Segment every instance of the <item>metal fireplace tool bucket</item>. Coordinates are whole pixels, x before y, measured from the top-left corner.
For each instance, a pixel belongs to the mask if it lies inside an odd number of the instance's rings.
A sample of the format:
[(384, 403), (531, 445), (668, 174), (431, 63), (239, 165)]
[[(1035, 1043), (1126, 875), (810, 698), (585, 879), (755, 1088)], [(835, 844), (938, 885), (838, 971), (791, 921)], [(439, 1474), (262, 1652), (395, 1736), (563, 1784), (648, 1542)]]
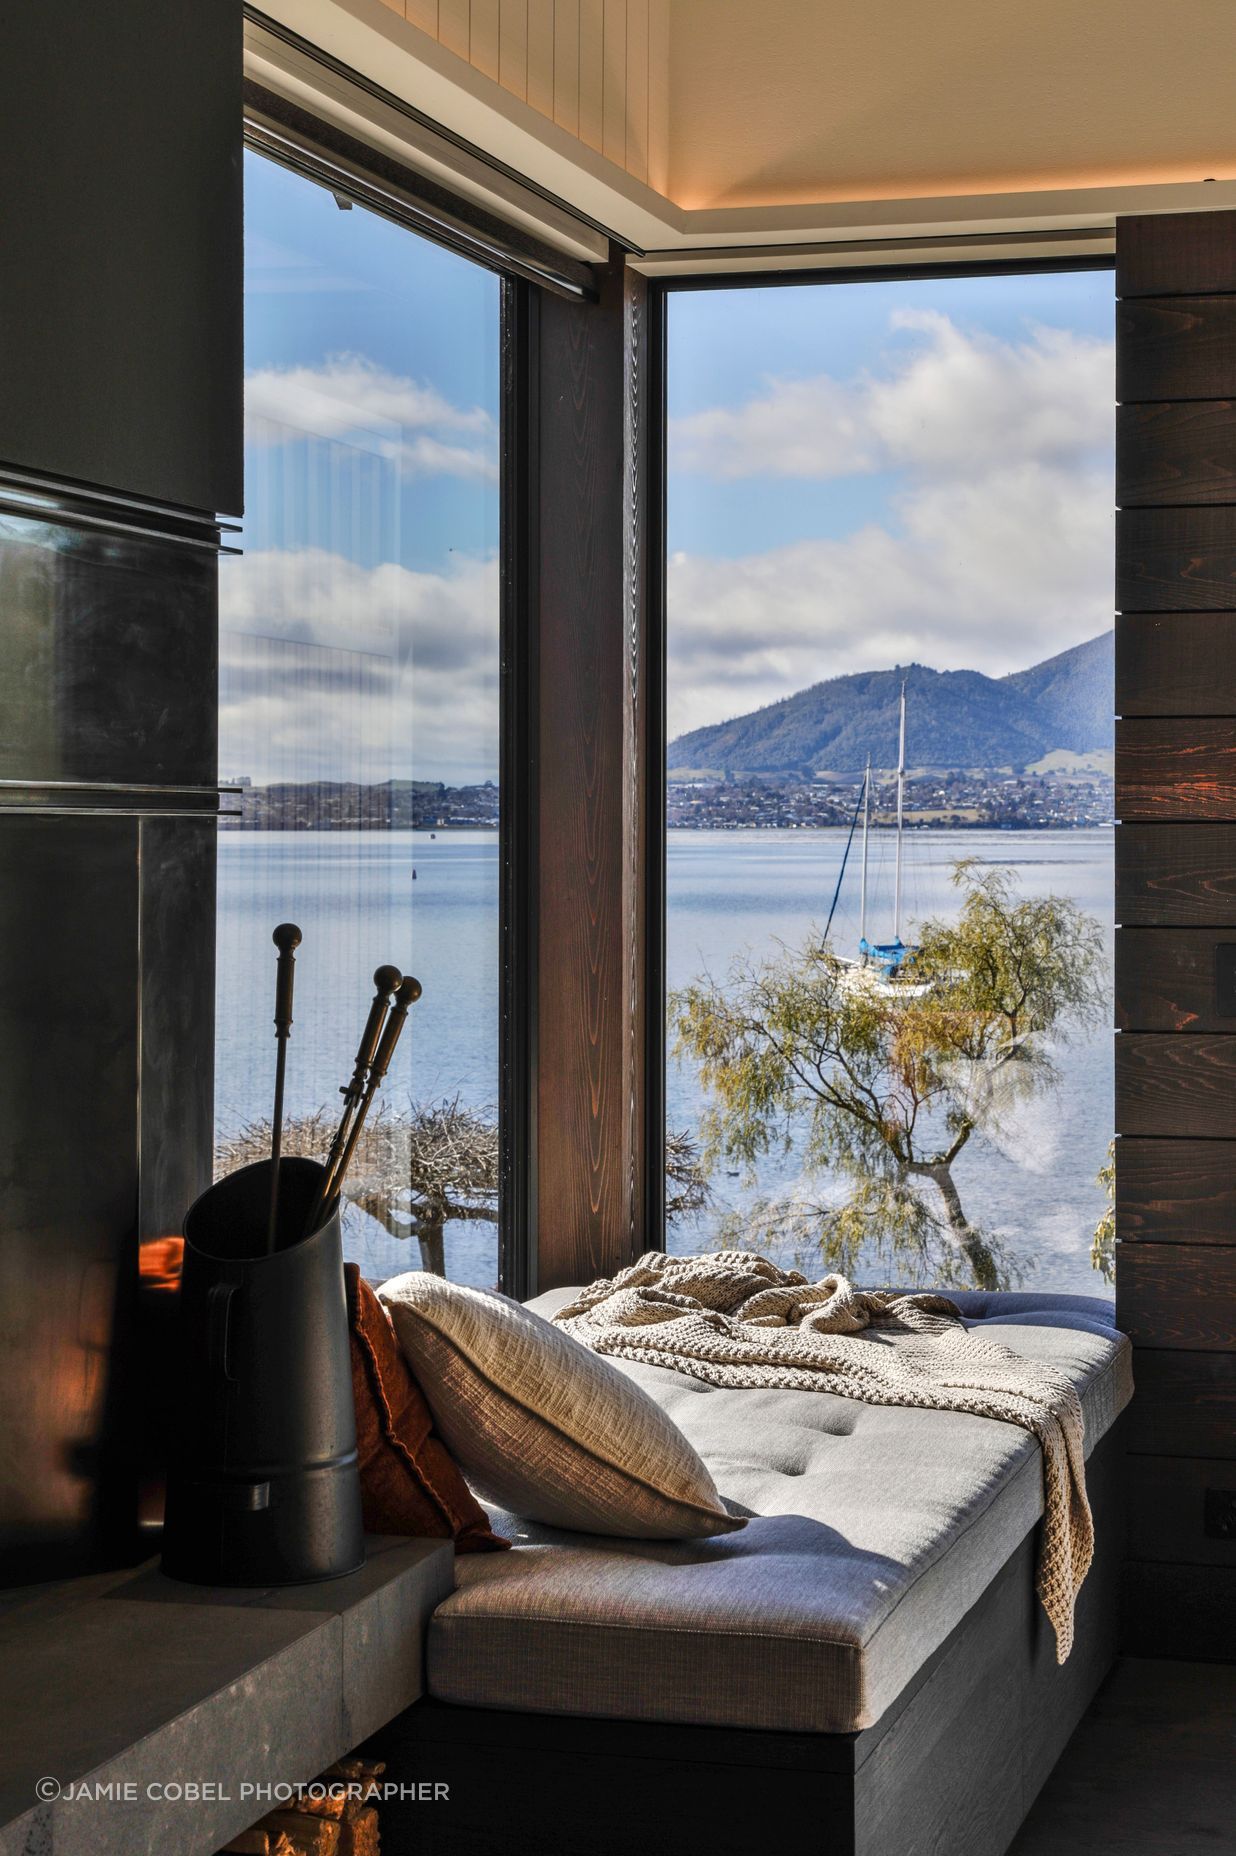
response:
[(281, 1159), (275, 1244), (268, 1250), (273, 1163), (266, 1161), (240, 1169), (201, 1194), (187, 1215), (181, 1297), (181, 1408), (168, 1488), (162, 1569), (173, 1578), (210, 1585), (292, 1584), (341, 1576), (363, 1564), (364, 1551), (339, 1206), (308, 1235), (305, 1226), (325, 1169), (313, 1159)]

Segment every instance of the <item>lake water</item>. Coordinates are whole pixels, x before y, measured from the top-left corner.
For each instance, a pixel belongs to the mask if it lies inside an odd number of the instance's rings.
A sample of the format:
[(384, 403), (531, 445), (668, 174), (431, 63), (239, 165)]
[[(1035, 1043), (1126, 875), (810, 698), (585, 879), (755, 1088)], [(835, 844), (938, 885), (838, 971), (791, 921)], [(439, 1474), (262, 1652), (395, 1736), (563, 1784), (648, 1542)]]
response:
[[(218, 1020), (216, 1123), (221, 1136), (268, 1112), (274, 1067), (272, 926), (291, 918), (303, 927), (286, 1095), (291, 1115), (336, 1103), (372, 993), (371, 970), (386, 960), (416, 972), (425, 987), (383, 1092), (393, 1109), (455, 1096), (472, 1108), (492, 1108), (497, 1093), (498, 846), (489, 833), (224, 832), (220, 833)], [(1014, 1155), (971, 1143), (955, 1172), (971, 1220), (999, 1232), (1022, 1259), (1028, 1284), (1049, 1289), (1104, 1292), (1088, 1261), (1091, 1236), (1104, 1201), (1095, 1179), (1111, 1135), (1113, 1033), (1105, 1029), (1059, 1051), (1060, 1090), (1019, 1119)], [(667, 959), (671, 987), (706, 969), (720, 977), (736, 953), (770, 951), (776, 940), (793, 947), (826, 920), (846, 839), (843, 830), (669, 833)], [(906, 919), (955, 908), (949, 873), (961, 855), (1010, 865), (1024, 895), (1067, 894), (1105, 923), (1112, 920), (1112, 832), (920, 832), (906, 835)], [(375, 1280), (418, 1265), (418, 1250), (354, 1211), (347, 1220), (345, 1248)], [(454, 1278), (484, 1286), (496, 1280), (495, 1227), (473, 1223), (447, 1228), (447, 1269)], [(873, 833), (869, 934), (891, 933), (891, 834)], [(693, 1075), (671, 1066), (667, 1086), (670, 1124), (693, 1127), (700, 1105)], [(842, 950), (858, 940), (856, 867), (851, 864), (833, 925), (833, 939)], [(752, 1193), (743, 1181), (722, 1175), (713, 1180), (718, 1210), (747, 1203)], [(780, 1155), (761, 1166), (761, 1189), (786, 1189), (798, 1169)], [(683, 1252), (708, 1243), (710, 1220), (672, 1229), (670, 1247)]]

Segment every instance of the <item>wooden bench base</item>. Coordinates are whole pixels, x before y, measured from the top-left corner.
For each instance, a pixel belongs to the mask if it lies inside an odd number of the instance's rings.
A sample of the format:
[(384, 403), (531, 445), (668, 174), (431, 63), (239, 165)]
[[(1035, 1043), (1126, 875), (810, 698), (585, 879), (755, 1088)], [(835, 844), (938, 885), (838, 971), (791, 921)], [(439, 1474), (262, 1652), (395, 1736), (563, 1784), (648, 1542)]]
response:
[(792, 1846), (824, 1856), (1002, 1856), (1112, 1663), (1116, 1650), (1123, 1537), (1123, 1429), (1121, 1422), (1095, 1447), (1087, 1473), (1097, 1537), (1096, 1558), (1079, 1600), (1075, 1649), (1064, 1667), (1056, 1665), (1053, 1635), (1032, 1588), (1038, 1531), (1027, 1537), (971, 1611), (877, 1724), (855, 1735), (805, 1735), (470, 1709), (424, 1699), (367, 1742), (363, 1751), (387, 1761), (387, 1781), (444, 1781), (450, 1795), (430, 1804), (390, 1799), (382, 1808), (383, 1856), (472, 1856), (487, 1849), (513, 1856), (772, 1856)]

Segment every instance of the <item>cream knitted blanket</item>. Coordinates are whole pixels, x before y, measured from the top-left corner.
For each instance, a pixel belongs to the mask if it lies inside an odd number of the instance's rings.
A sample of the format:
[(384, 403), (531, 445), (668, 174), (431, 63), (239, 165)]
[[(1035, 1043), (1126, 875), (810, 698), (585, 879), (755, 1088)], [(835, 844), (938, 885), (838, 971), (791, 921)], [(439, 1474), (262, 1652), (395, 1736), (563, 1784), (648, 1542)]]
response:
[(1083, 1416), (1077, 1392), (1067, 1375), (963, 1327), (956, 1305), (942, 1295), (858, 1291), (836, 1274), (815, 1283), (747, 1252), (725, 1251), (683, 1259), (653, 1251), (612, 1279), (597, 1280), (555, 1315), (554, 1320), (596, 1352), (667, 1367), (723, 1387), (813, 1388), (873, 1404), (927, 1407), (971, 1413), (1018, 1425), (1037, 1436), (1043, 1453), (1045, 1514), (1040, 1543), (1036, 1589), (1055, 1631), (1058, 1662), (1065, 1661), (1072, 1646), (1074, 1604), (1092, 1557), (1093, 1525), (1085, 1488)]

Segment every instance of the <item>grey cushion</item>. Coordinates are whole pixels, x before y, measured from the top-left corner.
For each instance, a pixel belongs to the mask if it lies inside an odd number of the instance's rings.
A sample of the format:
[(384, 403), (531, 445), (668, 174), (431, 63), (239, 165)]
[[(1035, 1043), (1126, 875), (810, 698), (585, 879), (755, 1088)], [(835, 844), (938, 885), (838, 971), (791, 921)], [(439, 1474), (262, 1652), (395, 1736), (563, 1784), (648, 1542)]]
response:
[[(429, 1632), (429, 1692), (455, 1703), (507, 1709), (802, 1731), (851, 1731), (874, 1723), (970, 1608), (1042, 1515), (1042, 1458), (1036, 1439), (1014, 1426), (966, 1414), (871, 1406), (819, 1392), (717, 1389), (673, 1371), (615, 1361), (660, 1402), (701, 1454), (728, 1506), (753, 1517), (742, 1533), (708, 1541), (657, 1544), (559, 1533), (498, 1515), (495, 1525), (517, 1541), (515, 1552), (459, 1561), (457, 1591), (436, 1611)], [(958, 1294), (963, 1316), (996, 1331), (1004, 1344), (1065, 1368), (1081, 1391), (1089, 1452), (1131, 1397), (1130, 1347), (1114, 1327), (1111, 1304), (1085, 1297)], [(542, 1295), (532, 1306), (549, 1315), (572, 1291)]]

